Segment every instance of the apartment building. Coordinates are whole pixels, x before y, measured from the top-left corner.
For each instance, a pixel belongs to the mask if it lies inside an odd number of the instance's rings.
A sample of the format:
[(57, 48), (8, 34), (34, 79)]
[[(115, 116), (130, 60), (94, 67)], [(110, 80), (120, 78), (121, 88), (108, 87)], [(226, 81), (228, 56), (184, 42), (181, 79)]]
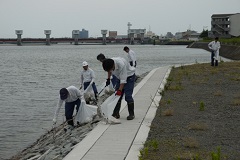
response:
[(213, 14), (211, 17), (211, 37), (216, 37), (216, 36), (224, 38), (236, 37), (240, 36), (240, 13), (237, 13), (233, 14)]

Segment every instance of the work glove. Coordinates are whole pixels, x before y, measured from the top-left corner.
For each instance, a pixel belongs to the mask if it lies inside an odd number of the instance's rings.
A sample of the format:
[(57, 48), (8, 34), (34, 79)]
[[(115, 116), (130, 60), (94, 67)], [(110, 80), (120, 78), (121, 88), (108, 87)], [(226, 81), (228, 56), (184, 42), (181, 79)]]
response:
[(56, 122), (56, 118), (53, 118), (53, 124), (56, 124), (57, 120)]
[(110, 85), (110, 78), (108, 78), (106, 82), (106, 86)]
[(115, 95), (120, 96), (122, 95), (122, 91), (121, 90), (117, 90), (117, 91)]

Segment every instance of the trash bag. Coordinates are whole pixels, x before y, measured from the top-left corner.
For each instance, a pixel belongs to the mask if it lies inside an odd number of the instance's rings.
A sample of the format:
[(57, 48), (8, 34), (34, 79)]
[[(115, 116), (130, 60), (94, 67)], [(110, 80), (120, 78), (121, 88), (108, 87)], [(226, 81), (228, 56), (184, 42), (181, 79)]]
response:
[(105, 86), (106, 85), (105, 81), (104, 84), (103, 82), (99, 88), (99, 92), (100, 90), (99, 94), (100, 92), (99, 97), (101, 97), (105, 94), (110, 95), (115, 92), (115, 89), (114, 89), (111, 81), (110, 84), (111, 85)]
[(121, 96), (116, 96), (115, 93), (113, 94), (109, 97), (100, 105), (101, 109), (101, 113), (104, 118), (109, 119), (112, 117), (112, 114), (115, 107), (120, 97)]
[(95, 100), (95, 95), (93, 90), (92, 85), (93, 82), (91, 82), (88, 87), (84, 90), (83, 91), (84, 99), (87, 101), (91, 101)]
[(87, 123), (92, 121), (94, 116), (97, 115), (97, 108), (99, 107), (95, 106), (86, 104), (85, 98), (84, 100), (82, 97), (81, 102), (81, 103), (77, 114), (75, 118), (75, 121), (81, 123), (79, 124)]

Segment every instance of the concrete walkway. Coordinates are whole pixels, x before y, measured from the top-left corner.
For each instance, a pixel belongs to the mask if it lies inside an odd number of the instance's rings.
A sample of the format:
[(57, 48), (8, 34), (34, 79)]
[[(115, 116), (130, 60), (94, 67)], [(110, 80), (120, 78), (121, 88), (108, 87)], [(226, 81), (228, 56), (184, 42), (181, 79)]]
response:
[(120, 116), (121, 124), (112, 125), (108, 124), (100, 123), (65, 157), (64, 160), (138, 160), (139, 152), (147, 138), (151, 123), (155, 115), (157, 108), (159, 102), (161, 98), (160, 93), (164, 86), (171, 69), (170, 67), (161, 67), (151, 71), (134, 89), (134, 93), (133, 93), (135, 104), (135, 119), (127, 122), (126, 118), (128, 115), (128, 111), (126, 102), (123, 99), (122, 103)]

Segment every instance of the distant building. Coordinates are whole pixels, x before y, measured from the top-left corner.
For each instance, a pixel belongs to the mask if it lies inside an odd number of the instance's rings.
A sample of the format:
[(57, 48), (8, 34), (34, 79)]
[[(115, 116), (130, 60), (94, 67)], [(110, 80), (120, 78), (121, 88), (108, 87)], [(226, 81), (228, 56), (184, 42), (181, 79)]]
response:
[[(79, 38), (80, 39), (89, 38), (89, 34), (87, 30), (83, 29), (81, 30), (83, 31), (79, 31), (78, 39)], [(73, 30), (72, 33), (72, 38), (75, 38), (75, 34), (77, 33), (73, 33), (77, 30)]]
[(156, 34), (151, 31), (147, 31), (147, 34), (146, 32), (145, 37), (153, 38), (151, 37), (156, 36), (154, 35)]
[(200, 33), (195, 32), (197, 31), (190, 30), (188, 30), (184, 32), (177, 32), (175, 35), (175, 39), (178, 40), (188, 40), (195, 41), (199, 40), (199, 37)]
[(174, 36), (171, 32), (167, 32), (166, 37), (170, 39), (174, 37)]
[(198, 41), (199, 39), (200, 33), (191, 33), (188, 40), (193, 41)]
[(213, 14), (211, 17), (211, 32), (209, 35), (209, 36), (214, 37), (220, 37), (225, 38), (236, 37), (240, 36), (240, 13), (237, 13), (233, 14)]
[(79, 32), (79, 38), (82, 39), (89, 38), (89, 34), (88, 30), (82, 29), (83, 30)]
[(143, 38), (145, 33), (146, 33), (146, 29), (129, 29), (128, 32), (128, 36), (130, 37), (139, 38)]
[(182, 32), (179, 32), (175, 33), (175, 39), (177, 39), (178, 40), (182, 38), (183, 36)]
[(109, 31), (109, 38), (116, 38), (117, 36), (117, 31)]

